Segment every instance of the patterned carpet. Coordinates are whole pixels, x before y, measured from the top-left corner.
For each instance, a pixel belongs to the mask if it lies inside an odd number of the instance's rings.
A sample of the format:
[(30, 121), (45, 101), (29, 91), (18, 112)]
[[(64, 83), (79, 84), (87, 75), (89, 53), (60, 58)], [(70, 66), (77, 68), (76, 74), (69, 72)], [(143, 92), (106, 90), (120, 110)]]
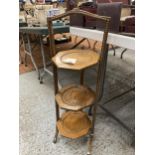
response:
[[(20, 75), (20, 118), (20, 155), (82, 155), (86, 155), (87, 149), (87, 137), (74, 140), (69, 139), (59, 136), (58, 142), (55, 144), (52, 143), (55, 127), (55, 116), (53, 84), (53, 78), (46, 74), (44, 80), (44, 84), (40, 85), (37, 79), (37, 75), (35, 71), (34, 71)], [(134, 155), (134, 148), (130, 145), (132, 141), (132, 136), (120, 125), (105, 113), (98, 108), (97, 115), (97, 119), (95, 129), (95, 137), (93, 143), (93, 151), (92, 155)], [(108, 60), (107, 72), (106, 76), (105, 93), (103, 99), (101, 103), (105, 101), (115, 95), (119, 93), (124, 91), (133, 85), (134, 73), (134, 52), (132, 51), (125, 53), (123, 61), (119, 57), (121, 52), (118, 50), (115, 57), (110, 52)], [(115, 112), (116, 115), (133, 128), (134, 128), (134, 92), (132, 92), (114, 101), (107, 105), (110, 110)], [(65, 71), (61, 70), (59, 74), (61, 84), (65, 85), (68, 83), (74, 83), (79, 80), (76, 72)], [(85, 81), (93, 87), (94, 85), (94, 70), (92, 69), (87, 70)]]

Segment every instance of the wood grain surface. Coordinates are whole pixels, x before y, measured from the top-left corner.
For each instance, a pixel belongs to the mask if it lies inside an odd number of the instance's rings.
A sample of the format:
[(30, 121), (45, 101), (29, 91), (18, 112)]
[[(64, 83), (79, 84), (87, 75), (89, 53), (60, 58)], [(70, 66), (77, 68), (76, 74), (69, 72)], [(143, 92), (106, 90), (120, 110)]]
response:
[(91, 89), (86, 86), (80, 85), (69, 85), (61, 89), (57, 95), (56, 96), (56, 101), (60, 107), (65, 109), (72, 110), (79, 110), (89, 106), (92, 105), (95, 100), (95, 94)]
[[(79, 70), (89, 67), (98, 63), (100, 55), (92, 50), (90, 49), (72, 49), (74, 50), (63, 51), (56, 54), (52, 59), (52, 60), (58, 68), (70, 69), (75, 70)], [(76, 59), (76, 63), (74, 64), (70, 64), (64, 63), (65, 58), (66, 59)]]
[(62, 116), (62, 118), (57, 122), (57, 126), (61, 135), (62, 135), (69, 138), (77, 138), (81, 137), (85, 135), (89, 132), (89, 130), (91, 127), (91, 122), (86, 113), (81, 111), (73, 112), (75, 111), (68, 111), (70, 112), (65, 112)]

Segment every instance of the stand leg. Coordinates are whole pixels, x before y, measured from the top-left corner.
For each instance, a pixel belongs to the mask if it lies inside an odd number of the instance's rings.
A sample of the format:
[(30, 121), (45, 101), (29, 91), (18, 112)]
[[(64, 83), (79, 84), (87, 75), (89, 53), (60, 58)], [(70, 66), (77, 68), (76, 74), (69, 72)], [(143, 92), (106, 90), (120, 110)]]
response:
[(93, 112), (92, 123), (91, 134), (90, 132), (88, 143), (88, 150), (87, 155), (91, 155), (92, 149), (92, 144), (94, 133), (94, 127), (96, 118), (96, 114), (97, 106), (95, 103), (95, 105), (91, 107), (91, 111), (93, 108)]
[(91, 116), (92, 114), (92, 110), (93, 106), (91, 106), (90, 108), (89, 106), (88, 115)]
[[(57, 103), (55, 103), (56, 109), (56, 124), (59, 119), (59, 107)], [(57, 127), (56, 125), (56, 129), (53, 141), (53, 143), (56, 143), (58, 138), (58, 134), (59, 132)]]
[(94, 129), (96, 118), (96, 113), (97, 107), (96, 102), (95, 104), (92, 109), (93, 109), (93, 113), (92, 116), (93, 114), (92, 120), (92, 124), (91, 133), (95, 134), (94, 133)]
[(80, 84), (83, 85), (84, 83), (84, 70), (85, 69), (81, 70), (80, 79)]
[(59, 131), (58, 130), (56, 126), (56, 128), (55, 135), (53, 141), (53, 143), (56, 143), (57, 141)]
[(92, 144), (93, 138), (93, 134), (91, 134), (89, 135), (88, 144), (88, 150), (87, 155), (91, 155), (92, 151)]

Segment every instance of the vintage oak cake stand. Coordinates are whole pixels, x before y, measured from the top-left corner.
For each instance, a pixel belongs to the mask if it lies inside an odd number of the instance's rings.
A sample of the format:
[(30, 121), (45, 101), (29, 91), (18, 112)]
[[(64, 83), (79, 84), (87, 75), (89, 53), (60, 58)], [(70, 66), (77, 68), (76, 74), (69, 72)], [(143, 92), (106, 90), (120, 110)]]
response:
[[(56, 111), (56, 131), (55, 136), (53, 142), (56, 143), (59, 132), (62, 136), (74, 139), (84, 136), (89, 135), (88, 144), (88, 150), (87, 155), (91, 154), (91, 146), (94, 133), (94, 127), (95, 123), (96, 113), (97, 104), (101, 98), (103, 93), (104, 78), (105, 76), (107, 57), (108, 50), (107, 39), (108, 31), (109, 27), (110, 19), (109, 17), (100, 16), (84, 11), (80, 10), (76, 8), (70, 11), (60, 15), (52, 17), (47, 18), (49, 34), (50, 42), (50, 49), (52, 54), (52, 58), (54, 78), (55, 99)], [(54, 40), (54, 31), (52, 25), (53, 20), (57, 20), (74, 14), (79, 14), (84, 16), (88, 16), (95, 19), (103, 22), (104, 26), (104, 30), (102, 43), (101, 52), (97, 54), (95, 51), (88, 49), (73, 49), (65, 51), (59, 51), (57, 54), (56, 52)], [(80, 84), (76, 84), (68, 85), (59, 90), (58, 89), (58, 73), (57, 71), (59, 68), (64, 69), (81, 71), (80, 80)], [(84, 70), (97, 64), (97, 73), (96, 83), (96, 90), (93, 90), (89, 87), (84, 84)], [(90, 118), (87, 113), (82, 110), (87, 107), (92, 107), (92, 117)], [(66, 109), (66, 112), (59, 116), (59, 108)]]

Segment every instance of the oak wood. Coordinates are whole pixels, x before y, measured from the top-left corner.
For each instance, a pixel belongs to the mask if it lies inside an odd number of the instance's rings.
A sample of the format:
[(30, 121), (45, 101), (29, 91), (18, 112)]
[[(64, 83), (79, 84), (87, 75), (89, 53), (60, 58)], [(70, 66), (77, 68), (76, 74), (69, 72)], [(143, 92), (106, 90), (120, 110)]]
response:
[[(58, 68), (61, 68), (75, 70), (81, 70), (85, 68), (89, 67), (98, 63), (100, 55), (92, 50), (88, 49), (84, 50), (85, 49), (71, 49), (73, 50), (64, 51), (57, 53), (52, 59), (52, 60)], [(77, 60), (78, 61), (74, 64), (68, 64), (63, 62), (63, 60), (68, 59), (68, 58), (72, 58)]]
[(72, 110), (80, 110), (89, 106), (93, 104), (95, 100), (95, 94), (91, 89), (86, 86), (80, 85), (69, 85), (61, 89), (57, 95), (56, 96), (56, 101), (60, 107), (65, 109)]
[(104, 16), (100, 16), (96, 14), (91, 13), (83, 10), (80, 10), (79, 8), (75, 8), (70, 11), (66, 12), (66, 13), (55, 16), (49, 17), (47, 19), (48, 23), (49, 21), (53, 21), (64, 17), (69, 16), (73, 14), (80, 14), (90, 17), (101, 20), (105, 22), (110, 22), (111, 18), (111, 17)]
[[(47, 18), (49, 34), (50, 45), (50, 49), (52, 54), (52, 58), (54, 73), (54, 82), (56, 98), (56, 108), (63, 108), (67, 109), (72, 111), (67, 112), (59, 119), (58, 113), (60, 112), (56, 109), (56, 119), (58, 120), (57, 124), (57, 128), (61, 135), (70, 138), (77, 138), (85, 135), (89, 133), (93, 136), (94, 131), (94, 127), (96, 115), (97, 102), (101, 99), (101, 94), (103, 94), (104, 79), (105, 75), (106, 67), (106, 63), (108, 51), (107, 38), (109, 29), (110, 19), (109, 17), (105, 17), (93, 14), (86, 11), (83, 11), (76, 8), (70, 11), (60, 15), (53, 17)], [(54, 35), (54, 31), (52, 25), (53, 21), (73, 14), (80, 14), (102, 20), (104, 24), (104, 29), (100, 41), (102, 41), (101, 52), (98, 54), (91, 50), (84, 50), (78, 49), (63, 51), (57, 53), (55, 48)], [(97, 77), (96, 84), (96, 89), (95, 94), (91, 89), (86, 86), (80, 85), (70, 85), (59, 90), (58, 89), (58, 78), (57, 69), (60, 68), (78, 70), (82, 70), (98, 63)], [(87, 114), (80, 113), (82, 109), (88, 106), (93, 106), (93, 115), (91, 123)], [(78, 60), (75, 64), (68, 64), (64, 63), (64, 60), (70, 58)], [(83, 29), (83, 33), (85, 34), (85, 38), (90, 38), (89, 33), (87, 36), (86, 31), (88, 29)], [(92, 35), (91, 37), (96, 40), (96, 35)], [(81, 82), (83, 78), (83, 74), (81, 75)], [(89, 144), (89, 148), (92, 147), (90, 142)], [(57, 137), (57, 133), (55, 137)]]
[(87, 134), (89, 131), (91, 127), (91, 122), (86, 113), (81, 111), (73, 112), (75, 111), (68, 111), (70, 112), (65, 112), (62, 116), (60, 120), (57, 122), (57, 126), (59, 130), (59, 133), (63, 136), (70, 138), (78, 138), (83, 136)]

